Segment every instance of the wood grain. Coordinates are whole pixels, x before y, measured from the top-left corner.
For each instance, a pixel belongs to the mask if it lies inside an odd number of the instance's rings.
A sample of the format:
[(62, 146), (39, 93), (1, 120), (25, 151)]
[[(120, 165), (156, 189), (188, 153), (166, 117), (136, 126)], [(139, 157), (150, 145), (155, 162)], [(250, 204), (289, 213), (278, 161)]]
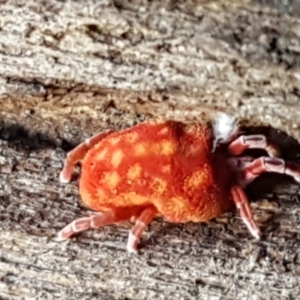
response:
[(282, 176), (263, 176), (252, 185), (247, 192), (253, 201), (252, 206), (264, 233), (262, 241), (254, 242), (236, 213), (228, 213), (209, 223), (176, 225), (157, 220), (152, 223), (143, 239), (140, 254), (136, 256), (125, 253), (125, 246), (130, 223), (82, 233), (67, 244), (56, 241), (56, 233), (74, 218), (88, 213), (79, 203), (77, 187), (78, 179), (68, 185), (59, 184), (58, 177), (66, 152), (90, 135), (107, 128), (120, 129), (151, 118), (170, 118), (187, 121), (211, 118), (219, 111), (226, 111), (237, 116), (245, 126), (245, 132), (263, 132), (280, 145), (284, 159), (300, 162), (299, 102), (300, 98), (300, 9), (299, 0), (286, 5), (286, 1), (88, 1), (16, 1), (0, 1), (0, 269), (0, 299), (299, 299), (300, 253), (300, 232), (299, 185)]

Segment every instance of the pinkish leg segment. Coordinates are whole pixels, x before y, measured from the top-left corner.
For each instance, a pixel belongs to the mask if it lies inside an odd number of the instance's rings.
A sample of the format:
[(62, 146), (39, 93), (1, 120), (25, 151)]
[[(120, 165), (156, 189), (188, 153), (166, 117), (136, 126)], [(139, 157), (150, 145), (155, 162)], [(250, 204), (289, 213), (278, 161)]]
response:
[(296, 181), (300, 182), (300, 165), (293, 163), (289, 162), (285, 162), (284, 160), (277, 158), (263, 157), (254, 160), (244, 168), (243, 172), (241, 173), (241, 177), (240, 182), (244, 187), (251, 183), (254, 179), (261, 175), (264, 172), (273, 172), (281, 174), (285, 174), (293, 177)]
[(228, 148), (229, 148), (230, 153), (234, 155), (238, 155), (240, 154), (247, 149), (263, 149), (267, 152), (270, 157), (280, 157), (280, 152), (277, 146), (266, 138), (264, 135), (250, 135), (248, 136), (242, 135), (232, 142), (230, 144)]
[(111, 134), (113, 131), (109, 130), (108, 131), (102, 132), (95, 135), (89, 139), (79, 145), (67, 154), (67, 156), (63, 169), (60, 174), (60, 182), (64, 183), (68, 183), (71, 179), (74, 167), (77, 162), (83, 159), (87, 152), (89, 150), (104, 138)]
[(243, 221), (252, 235), (257, 239), (261, 239), (260, 238), (261, 233), (253, 218), (253, 215), (250, 206), (249, 202), (245, 193), (241, 187), (239, 186), (235, 186), (231, 188), (231, 193), (236, 206), (239, 210), (240, 215)]
[(231, 169), (238, 172), (238, 171), (242, 171), (248, 166), (252, 163), (255, 158), (254, 158), (250, 156), (244, 156), (242, 157), (231, 157), (228, 159), (227, 160), (228, 165), (232, 168)]
[(136, 220), (134, 225), (129, 235), (127, 246), (127, 251), (131, 253), (137, 251), (137, 248), (139, 240), (147, 226), (150, 224), (153, 219), (157, 214), (157, 209), (152, 206), (145, 209)]
[(87, 230), (91, 228), (98, 228), (107, 225), (119, 222), (130, 220), (131, 217), (135, 217), (141, 214), (144, 208), (136, 207), (131, 208), (114, 208), (108, 211), (102, 212), (98, 212), (92, 216), (80, 218), (72, 222), (63, 228), (58, 234), (59, 240), (65, 240), (80, 232)]

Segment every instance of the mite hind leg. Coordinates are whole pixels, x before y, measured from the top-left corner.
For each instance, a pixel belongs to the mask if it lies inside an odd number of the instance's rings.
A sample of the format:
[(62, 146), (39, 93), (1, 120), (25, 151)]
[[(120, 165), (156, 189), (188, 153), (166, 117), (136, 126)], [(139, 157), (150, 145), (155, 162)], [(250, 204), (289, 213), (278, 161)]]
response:
[(110, 135), (113, 131), (112, 130), (108, 130), (103, 132), (99, 133), (88, 139), (84, 142), (80, 144), (67, 154), (67, 159), (66, 157), (63, 169), (60, 174), (60, 182), (64, 183), (68, 183), (71, 179), (74, 167), (77, 162), (83, 159), (89, 149), (90, 149), (99, 142), (106, 137)]
[(254, 219), (253, 216), (251, 209), (250, 204), (246, 195), (242, 188), (237, 185), (231, 188), (231, 194), (236, 206), (238, 209), (241, 217), (244, 223), (247, 227), (250, 232), (256, 239), (260, 239), (261, 232)]
[(127, 251), (131, 253), (135, 253), (137, 250), (139, 241), (142, 235), (146, 228), (151, 222), (157, 214), (158, 213), (157, 209), (153, 206), (152, 206), (145, 208), (137, 218), (136, 217), (135, 223), (132, 229), (129, 234), (127, 246)]
[(89, 229), (94, 228), (98, 228), (107, 225), (120, 222), (129, 220), (133, 217), (137, 217), (141, 215), (141, 214), (145, 209), (145, 207), (136, 207), (130, 208), (114, 208), (108, 211), (98, 212), (90, 216), (77, 219), (72, 222), (63, 228), (58, 234), (58, 238), (61, 240), (65, 240), (70, 238), (76, 234)]

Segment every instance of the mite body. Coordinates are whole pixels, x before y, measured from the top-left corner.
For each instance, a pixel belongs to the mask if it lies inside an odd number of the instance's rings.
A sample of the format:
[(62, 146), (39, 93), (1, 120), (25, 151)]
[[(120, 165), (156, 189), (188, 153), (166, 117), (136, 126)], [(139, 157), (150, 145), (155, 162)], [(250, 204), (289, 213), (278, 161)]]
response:
[[(238, 136), (238, 128), (236, 120), (230, 116), (221, 113), (212, 125), (198, 123), (186, 124), (174, 121), (143, 123), (118, 132), (107, 131), (96, 135), (77, 147), (69, 153), (60, 176), (61, 182), (70, 182), (74, 166), (78, 161), (82, 160), (82, 169), (80, 183), (80, 194), (83, 201), (89, 208), (96, 210), (97, 214), (75, 220), (60, 231), (59, 235), (60, 239), (67, 239), (77, 233), (91, 228), (95, 228), (114, 223), (134, 219), (135, 223), (129, 235), (127, 250), (132, 253), (137, 250), (139, 240), (143, 232), (153, 218), (159, 215), (171, 222), (177, 223), (206, 221), (230, 210), (235, 206), (239, 209), (241, 217), (255, 239), (260, 237), (260, 231), (253, 218), (249, 203), (243, 189), (247, 185), (263, 172), (275, 172), (288, 174), (300, 182), (300, 167), (277, 158), (279, 149), (262, 135)], [(249, 148), (258, 148), (265, 149), (269, 156), (257, 158), (238, 156)]]

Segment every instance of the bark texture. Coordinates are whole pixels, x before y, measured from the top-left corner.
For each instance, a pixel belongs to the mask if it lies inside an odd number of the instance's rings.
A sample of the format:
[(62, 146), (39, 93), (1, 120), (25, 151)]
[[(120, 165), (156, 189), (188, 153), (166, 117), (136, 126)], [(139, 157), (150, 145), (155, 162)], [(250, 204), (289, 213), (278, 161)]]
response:
[(262, 241), (254, 242), (236, 213), (228, 213), (213, 221), (203, 224), (174, 225), (156, 219), (144, 235), (140, 255), (131, 255), (125, 252), (129, 223), (86, 232), (66, 243), (56, 241), (56, 233), (65, 225), (74, 219), (87, 213), (78, 200), (77, 180), (68, 185), (58, 184), (58, 177), (66, 152), (92, 134), (107, 128), (121, 129), (151, 118), (170, 118), (187, 121), (211, 118), (219, 111), (226, 111), (239, 117), (247, 132), (264, 133), (280, 145), (284, 159), (300, 162), (300, 104), (300, 1), (253, 1), (247, 0), (219, 1), (119, 1), (58, 1), (51, 0), (1, 1), (0, 8), (0, 299), (300, 299), (300, 199), (299, 186), (287, 177), (266, 175), (255, 182), (248, 190), (256, 217), (264, 233)]

